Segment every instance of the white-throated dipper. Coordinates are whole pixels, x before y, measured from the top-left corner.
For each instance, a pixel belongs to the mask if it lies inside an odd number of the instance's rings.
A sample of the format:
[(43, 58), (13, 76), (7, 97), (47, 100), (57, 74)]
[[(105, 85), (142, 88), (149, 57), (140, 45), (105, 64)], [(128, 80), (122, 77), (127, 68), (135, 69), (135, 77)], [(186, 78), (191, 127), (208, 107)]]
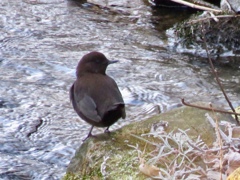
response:
[(121, 94), (115, 81), (110, 77), (106, 73), (106, 69), (109, 64), (115, 63), (118, 61), (111, 61), (106, 58), (102, 53), (98, 52), (90, 52), (82, 57), (82, 59), (80, 60), (76, 69), (76, 74), (77, 78), (76, 80), (70, 89), (70, 99), (72, 103), (74, 109), (81, 118), (85, 121), (92, 125), (88, 135), (84, 140), (91, 136), (92, 136), (92, 130), (94, 126), (101, 127), (108, 127), (104, 132), (109, 132), (109, 127), (113, 124), (120, 118), (126, 118), (125, 105)]

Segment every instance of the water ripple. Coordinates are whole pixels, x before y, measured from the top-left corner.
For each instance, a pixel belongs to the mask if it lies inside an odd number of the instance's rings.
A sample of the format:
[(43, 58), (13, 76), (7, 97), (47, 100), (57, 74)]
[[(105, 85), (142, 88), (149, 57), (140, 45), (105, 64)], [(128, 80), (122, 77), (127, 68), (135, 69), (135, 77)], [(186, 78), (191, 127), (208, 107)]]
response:
[[(221, 95), (206, 66), (191, 63), (190, 57), (167, 51), (167, 44), (164, 39), (164, 34), (158, 33), (149, 19), (151, 14), (151, 9), (144, 5), (129, 13), (129, 9), (125, 9), (129, 14), (119, 13), (118, 9), (102, 9), (93, 5), (76, 6), (62, 0), (40, 0), (36, 1), (26, 0), (2, 0), (0, 4), (0, 95), (0, 179), (60, 179), (64, 173), (70, 160), (90, 129), (90, 125), (80, 119), (74, 111), (69, 100), (69, 89), (75, 78), (75, 69), (79, 60), (84, 54), (94, 50), (101, 51), (110, 59), (119, 60), (119, 62), (108, 67), (107, 74), (115, 79), (119, 86), (126, 104), (127, 118), (119, 121), (109, 129), (113, 130), (131, 122), (139, 121), (181, 105), (179, 99), (184, 98), (191, 101), (214, 101), (219, 103), (223, 102)], [(229, 85), (228, 91), (232, 99), (239, 99), (237, 85), (240, 77), (238, 73), (221, 69), (226, 75), (223, 79), (224, 84)], [(94, 128), (93, 134), (104, 132), (103, 128)]]

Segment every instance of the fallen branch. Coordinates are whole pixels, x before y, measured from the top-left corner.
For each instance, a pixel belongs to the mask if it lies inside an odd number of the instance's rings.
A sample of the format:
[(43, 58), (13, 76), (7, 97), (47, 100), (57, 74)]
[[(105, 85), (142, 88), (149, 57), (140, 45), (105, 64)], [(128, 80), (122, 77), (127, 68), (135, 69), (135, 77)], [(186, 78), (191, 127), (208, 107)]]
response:
[(185, 6), (189, 6), (189, 7), (201, 10), (207, 11), (218, 12), (222, 12), (222, 10), (221, 10), (210, 8), (203, 6), (198, 5), (188, 2), (187, 2), (183, 0), (170, 0), (170, 1), (185, 5)]

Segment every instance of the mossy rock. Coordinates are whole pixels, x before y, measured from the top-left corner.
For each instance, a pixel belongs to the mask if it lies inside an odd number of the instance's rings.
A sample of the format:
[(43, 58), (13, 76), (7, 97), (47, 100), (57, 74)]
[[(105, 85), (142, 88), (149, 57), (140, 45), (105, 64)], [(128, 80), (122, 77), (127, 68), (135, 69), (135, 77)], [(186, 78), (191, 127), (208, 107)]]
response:
[[(69, 165), (66, 174), (63, 178), (64, 180), (77, 179), (140, 179), (146, 179), (146, 176), (139, 171), (139, 154), (132, 146), (138, 145), (139, 149), (145, 150), (146, 142), (135, 137), (141, 136), (142, 134), (149, 133), (150, 129), (158, 123), (163, 121), (168, 122), (168, 127), (166, 131), (168, 132), (177, 130), (178, 128), (184, 130), (189, 129), (188, 134), (193, 139), (201, 136), (204, 142), (210, 145), (215, 141), (215, 132), (212, 127), (208, 122), (205, 115), (207, 112), (211, 116), (219, 120), (222, 120), (234, 122), (233, 118), (229, 115), (225, 115), (220, 113), (213, 114), (211, 112), (190, 107), (182, 107), (160, 114), (146, 120), (130, 124), (125, 126), (120, 129), (110, 133), (111, 134), (101, 134), (96, 137), (90, 138), (85, 141), (76, 152)], [(150, 152), (155, 148), (150, 145), (148, 145), (145, 152)], [(200, 105), (208, 107), (208, 103), (200, 103)], [(154, 137), (149, 137), (148, 141), (155, 141)]]

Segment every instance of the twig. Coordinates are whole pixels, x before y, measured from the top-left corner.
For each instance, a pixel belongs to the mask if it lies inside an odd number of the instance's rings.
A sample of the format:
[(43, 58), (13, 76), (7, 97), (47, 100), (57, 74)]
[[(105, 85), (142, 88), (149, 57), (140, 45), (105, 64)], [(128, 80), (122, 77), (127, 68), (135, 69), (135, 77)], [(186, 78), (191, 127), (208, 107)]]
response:
[[(209, 19), (213, 19), (214, 17), (204, 17), (206, 18), (195, 19), (197, 20), (192, 20), (186, 23), (189, 24), (196, 23), (200, 21), (208, 20)], [(234, 17), (235, 18), (240, 16), (240, 15), (216, 15), (215, 17), (218, 18), (233, 18)]]
[(204, 172), (204, 170), (199, 166), (193, 169), (192, 167), (190, 170), (183, 171), (179, 171), (177, 174), (177, 176), (181, 177), (186, 174), (187, 175), (192, 174), (196, 172), (201, 174), (201, 173), (206, 176), (206, 172)]
[[(191, 107), (193, 107), (209, 111), (212, 111), (214, 109), (210, 108), (201, 106), (195, 105), (188, 103), (185, 102), (184, 99), (181, 99), (183, 105)], [(240, 117), (240, 113), (232, 112), (223, 110), (215, 109), (214, 110), (215, 112), (226, 113), (224, 114), (239, 115)]]
[[(229, 139), (227, 135), (220, 129), (218, 128), (219, 133), (224, 140), (224, 141), (228, 143), (228, 144), (231, 143), (231, 139)], [(210, 124), (211, 124), (216, 130), (218, 126), (217, 123), (215, 123), (211, 116), (207, 113), (205, 115)]]
[(193, 149), (197, 149), (199, 151), (203, 153), (204, 152), (206, 152), (200, 148), (192, 143), (188, 140), (187, 142)]
[[(213, 73), (220, 88), (224, 96), (230, 107), (233, 112), (235, 112), (235, 110), (232, 105), (221, 83), (216, 70), (215, 69), (209, 54), (209, 52), (206, 39), (204, 30), (202, 27), (203, 39), (203, 40), (205, 47), (207, 55), (210, 65), (212, 72)], [(239, 122), (238, 117), (235, 113), (235, 119), (238, 125), (239, 125)]]
[(188, 2), (187, 2), (183, 0), (169, 0), (180, 4), (182, 4), (188, 6), (192, 8), (198, 9), (206, 11), (218, 12), (222, 12), (222, 10), (221, 10), (210, 8), (203, 6), (198, 5)]
[(104, 177), (107, 176), (106, 167), (107, 161), (109, 158), (109, 156), (106, 157), (105, 155), (103, 158), (103, 163), (102, 161), (101, 168), (100, 169), (102, 174)]
[[(219, 166), (219, 171), (222, 172), (223, 165), (223, 149), (222, 151), (223, 143), (221, 136), (221, 133), (224, 137), (224, 135), (226, 136), (221, 130), (219, 126), (219, 124), (218, 119), (214, 110), (213, 109), (212, 104), (210, 104), (210, 106), (212, 109), (214, 115), (215, 121), (215, 130), (217, 137), (217, 141), (219, 145), (220, 149), (219, 154), (220, 152), (220, 156), (219, 161), (220, 159)], [(220, 180), (222, 180), (222, 173), (220, 175)]]
[[(213, 148), (205, 150), (205, 153), (212, 153), (220, 151), (220, 149), (221, 148)], [(223, 146), (221, 149), (224, 150), (229, 150), (229, 146)]]

